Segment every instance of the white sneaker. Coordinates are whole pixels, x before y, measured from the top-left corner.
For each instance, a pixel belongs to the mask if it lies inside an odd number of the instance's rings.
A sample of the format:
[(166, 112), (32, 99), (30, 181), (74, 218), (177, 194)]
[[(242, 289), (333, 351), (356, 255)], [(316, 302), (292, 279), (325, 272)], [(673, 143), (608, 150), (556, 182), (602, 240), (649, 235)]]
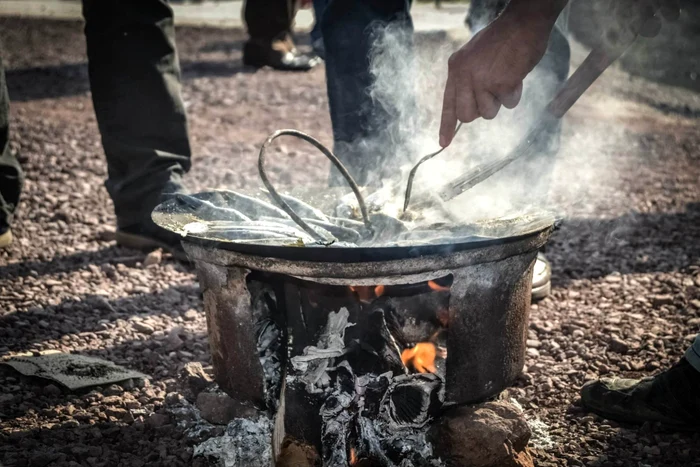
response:
[(533, 272), (532, 287), (531, 297), (533, 302), (540, 300), (548, 296), (551, 292), (551, 265), (542, 253), (538, 253)]

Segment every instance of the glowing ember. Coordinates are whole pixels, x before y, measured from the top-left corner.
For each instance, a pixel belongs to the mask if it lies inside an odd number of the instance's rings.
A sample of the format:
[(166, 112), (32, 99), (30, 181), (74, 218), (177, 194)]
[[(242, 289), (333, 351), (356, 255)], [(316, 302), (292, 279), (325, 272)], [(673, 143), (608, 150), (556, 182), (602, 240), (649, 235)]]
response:
[(431, 279), (428, 283), (429, 288), (434, 291), (446, 292), (450, 291), (450, 287), (446, 286), (443, 286), (432, 280)]
[(421, 373), (436, 373), (435, 361), (435, 357), (446, 358), (447, 354), (447, 350), (430, 342), (420, 342), (413, 347), (403, 350), (401, 358), (404, 365), (413, 367), (417, 371)]
[(356, 452), (354, 448), (350, 448), (350, 455), (349, 464), (351, 465), (355, 465), (357, 461)]
[(374, 288), (374, 292), (376, 296), (377, 297), (381, 297), (384, 293), (385, 289), (384, 285), (378, 285)]

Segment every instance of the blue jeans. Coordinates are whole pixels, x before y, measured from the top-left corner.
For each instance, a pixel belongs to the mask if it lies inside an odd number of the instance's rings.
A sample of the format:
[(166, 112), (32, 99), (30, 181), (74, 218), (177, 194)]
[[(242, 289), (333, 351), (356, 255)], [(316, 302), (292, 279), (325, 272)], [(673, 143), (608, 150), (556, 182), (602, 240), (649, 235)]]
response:
[[(327, 87), (334, 140), (334, 151), (359, 184), (366, 185), (372, 181), (371, 175), (384, 166), (382, 153), (391, 152), (384, 148), (372, 147), (362, 143), (381, 133), (389, 125), (391, 113), (372, 100), (369, 90), (373, 82), (369, 65), (370, 52), (377, 37), (377, 30), (389, 25), (401, 27), (412, 33), (413, 26), (410, 14), (411, 0), (328, 0), (321, 22), (321, 26), (326, 52)], [(547, 53), (539, 66), (553, 71), (558, 81), (563, 82), (568, 75), (570, 50), (566, 37), (557, 29), (552, 35)], [(560, 128), (556, 128), (547, 142), (547, 152), (556, 151)], [(331, 174), (331, 184), (343, 184), (336, 171)], [(406, 85), (399, 82), (397, 86)]]

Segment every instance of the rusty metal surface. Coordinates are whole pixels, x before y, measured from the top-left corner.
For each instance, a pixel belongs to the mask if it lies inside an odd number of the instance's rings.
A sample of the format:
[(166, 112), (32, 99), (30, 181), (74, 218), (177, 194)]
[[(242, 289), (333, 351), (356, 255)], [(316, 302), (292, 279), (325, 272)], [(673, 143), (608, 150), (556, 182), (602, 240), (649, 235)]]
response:
[(483, 400), (498, 393), (512, 384), (521, 373), (524, 363), (529, 312), (532, 271), (537, 252), (532, 251), (497, 262), (477, 265), (455, 270), (450, 299), (450, 316), (448, 336), (448, 355), (446, 369), (446, 401), (454, 403), (469, 403)]
[(257, 342), (250, 296), (246, 284), (246, 278), (250, 271), (242, 268), (228, 268), (197, 261), (196, 267), (201, 289), (203, 293), (210, 346), (216, 382), (228, 394), (237, 401), (265, 409), (264, 377), (257, 351)]

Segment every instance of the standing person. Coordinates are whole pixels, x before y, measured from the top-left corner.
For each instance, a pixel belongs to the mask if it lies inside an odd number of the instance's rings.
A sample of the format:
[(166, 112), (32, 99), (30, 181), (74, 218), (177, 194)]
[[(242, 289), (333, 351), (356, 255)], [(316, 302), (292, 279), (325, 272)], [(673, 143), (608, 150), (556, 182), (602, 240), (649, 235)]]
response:
[[(373, 99), (370, 91), (373, 81), (369, 66), (369, 59), (373, 45), (377, 39), (376, 24), (390, 25), (412, 31), (413, 26), (410, 14), (411, 0), (328, 0), (322, 19), (322, 29), (326, 55), (327, 86), (334, 139), (334, 151), (361, 186), (369, 183), (373, 172), (386, 162), (367, 158), (381, 151), (369, 150), (362, 142), (386, 131), (391, 121), (390, 113), (381, 108)], [(546, 38), (542, 52), (546, 53), (538, 68), (551, 75), (556, 83), (562, 83), (568, 76), (570, 51), (568, 41), (558, 27)], [(485, 0), (473, 0), (470, 14), (478, 15), (480, 20), (473, 31), (475, 38), (482, 34), (478, 28), (486, 26), (487, 21), (497, 17), (505, 5), (505, 1)], [(549, 292), (551, 269), (542, 256), (536, 263), (533, 278), (533, 297), (540, 298)], [(539, 157), (551, 158), (557, 152), (560, 127), (558, 126), (541, 140), (542, 146)], [(546, 178), (543, 173), (539, 185), (546, 185)], [(449, 145), (449, 140), (442, 138), (441, 145)], [(522, 0), (513, 0), (514, 5), (520, 4)], [(485, 117), (492, 118), (496, 115), (488, 113)], [(559, 0), (547, 2), (554, 4)], [(452, 57), (458, 57), (459, 52)]]
[(297, 0), (247, 0), (244, 7), (244, 18), (248, 29), (249, 39), (244, 45), (243, 56), (244, 64), (256, 67), (270, 66), (275, 69), (289, 71), (308, 71), (320, 63), (320, 59), (315, 56), (299, 52), (295, 45), (292, 32), (293, 25), (297, 10)]
[[(108, 178), (105, 184), (113, 203), (117, 220), (116, 240), (119, 245), (140, 249), (163, 247), (178, 254), (182, 251), (178, 237), (154, 225), (150, 216), (154, 207), (171, 194), (182, 191), (181, 177), (191, 168), (191, 156), (186, 117), (181, 95), (180, 70), (175, 44), (172, 8), (163, 0), (83, 0), (89, 76), (93, 102), (108, 167)], [(19, 164), (8, 148), (8, 98), (4, 78), (0, 78), (0, 235), (0, 245), (7, 246), (11, 241), (10, 224), (20, 196), (22, 175)]]

